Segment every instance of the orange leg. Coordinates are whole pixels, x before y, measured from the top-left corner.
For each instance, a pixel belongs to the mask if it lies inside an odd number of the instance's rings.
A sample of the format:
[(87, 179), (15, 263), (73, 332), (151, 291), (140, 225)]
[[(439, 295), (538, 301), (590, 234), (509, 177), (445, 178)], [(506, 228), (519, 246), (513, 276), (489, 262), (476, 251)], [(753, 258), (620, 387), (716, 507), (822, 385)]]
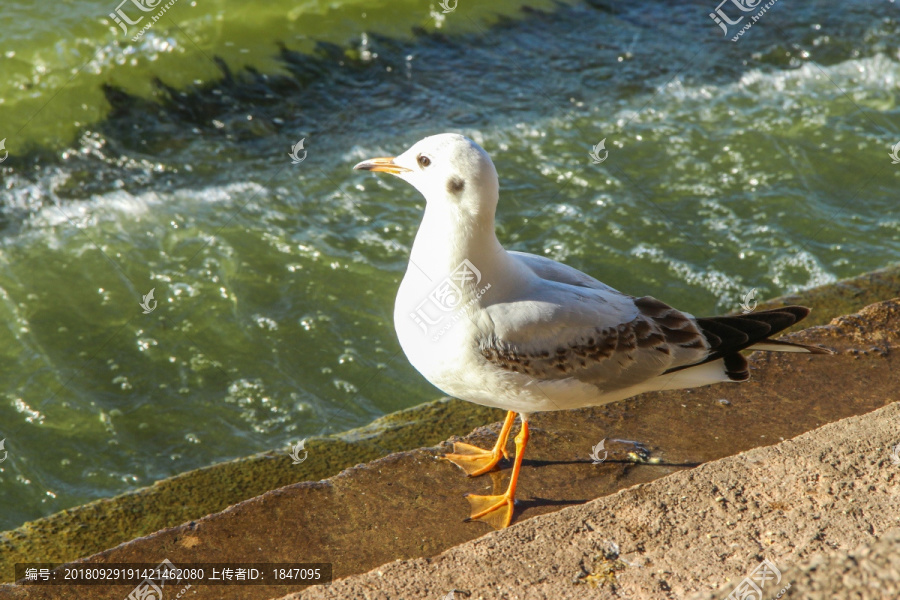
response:
[(492, 450), (487, 450), (468, 444), (460, 442), (454, 442), (454, 453), (446, 454), (442, 458), (454, 463), (462, 469), (470, 476), (477, 476), (488, 472), (499, 462), (501, 455), (509, 459), (506, 447), (509, 434), (515, 419), (516, 413), (512, 411), (508, 411), (507, 415), (497, 441)]
[(507, 491), (501, 495), (476, 495), (470, 494), (466, 496), (471, 505), (471, 514), (467, 521), (476, 520), (487, 523), (497, 529), (508, 527), (512, 520), (517, 480), (519, 476), (525, 448), (529, 438), (528, 422), (523, 417), (521, 431), (515, 438), (516, 450), (515, 461)]

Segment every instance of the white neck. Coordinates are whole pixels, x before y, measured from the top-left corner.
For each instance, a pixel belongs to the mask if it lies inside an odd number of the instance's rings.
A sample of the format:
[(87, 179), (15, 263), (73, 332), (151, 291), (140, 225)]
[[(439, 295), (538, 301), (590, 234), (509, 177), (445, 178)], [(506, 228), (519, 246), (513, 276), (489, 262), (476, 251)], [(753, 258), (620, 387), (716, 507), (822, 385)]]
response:
[(447, 202), (432, 202), (427, 204), (425, 212), (411, 251), (410, 260), (410, 269), (420, 269), (431, 280), (438, 281), (454, 270), (465, 260), (470, 261), (485, 276), (498, 272), (506, 266), (510, 259), (495, 235), (493, 215), (480, 215), (474, 216), (462, 215)]

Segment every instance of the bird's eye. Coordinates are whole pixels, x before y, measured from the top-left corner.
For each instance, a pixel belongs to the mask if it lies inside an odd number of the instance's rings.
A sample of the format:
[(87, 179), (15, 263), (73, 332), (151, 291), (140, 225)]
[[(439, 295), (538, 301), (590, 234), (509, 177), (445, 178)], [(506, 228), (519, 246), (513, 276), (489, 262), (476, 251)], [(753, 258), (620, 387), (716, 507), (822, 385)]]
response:
[(431, 159), (427, 156), (420, 154), (417, 158), (418, 165), (422, 168), (427, 168), (431, 163)]

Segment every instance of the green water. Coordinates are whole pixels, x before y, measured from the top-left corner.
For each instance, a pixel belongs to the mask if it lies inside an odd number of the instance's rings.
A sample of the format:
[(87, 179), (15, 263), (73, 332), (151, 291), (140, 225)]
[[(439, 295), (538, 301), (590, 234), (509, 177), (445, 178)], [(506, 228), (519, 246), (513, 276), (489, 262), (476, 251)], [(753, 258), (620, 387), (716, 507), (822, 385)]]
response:
[[(87, 501), (128, 491), (174, 473), (364, 424), (381, 415), (439, 395), (408, 365), (392, 333), (392, 304), (424, 202), (398, 180), (350, 171), (360, 159), (400, 152), (422, 136), (458, 130), (478, 140), (494, 158), (502, 182), (498, 235), (510, 247), (561, 259), (629, 293), (653, 295), (697, 314), (736, 310), (750, 288), (762, 299), (848, 277), (900, 260), (899, 165), (891, 165), (890, 147), (900, 141), (898, 5), (888, 2), (779, 3), (735, 44), (708, 17), (715, 3), (695, 2), (675, 8), (663, 2), (536, 4), (546, 12), (519, 9), (522, 3), (466, 3), (445, 16), (436, 2), (240, 2), (179, 0), (137, 43), (107, 20), (116, 2), (5, 2), (0, 9), (0, 133), (10, 156), (0, 167), (0, 344), (0, 433), (9, 455), (0, 465), (0, 530)], [(610, 156), (597, 166), (587, 153), (603, 138)], [(296, 166), (287, 153), (303, 137), (308, 155)], [(157, 307), (145, 315), (138, 303), (153, 288)]]

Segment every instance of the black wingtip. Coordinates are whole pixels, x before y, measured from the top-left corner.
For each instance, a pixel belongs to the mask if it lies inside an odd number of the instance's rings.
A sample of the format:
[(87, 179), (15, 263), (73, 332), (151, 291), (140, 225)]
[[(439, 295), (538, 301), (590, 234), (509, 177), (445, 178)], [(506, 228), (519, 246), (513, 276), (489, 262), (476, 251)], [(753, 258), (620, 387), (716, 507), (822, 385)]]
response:
[(748, 362), (744, 356), (738, 353), (733, 353), (723, 357), (723, 362), (726, 374), (731, 381), (744, 381), (749, 380), (750, 376)]

